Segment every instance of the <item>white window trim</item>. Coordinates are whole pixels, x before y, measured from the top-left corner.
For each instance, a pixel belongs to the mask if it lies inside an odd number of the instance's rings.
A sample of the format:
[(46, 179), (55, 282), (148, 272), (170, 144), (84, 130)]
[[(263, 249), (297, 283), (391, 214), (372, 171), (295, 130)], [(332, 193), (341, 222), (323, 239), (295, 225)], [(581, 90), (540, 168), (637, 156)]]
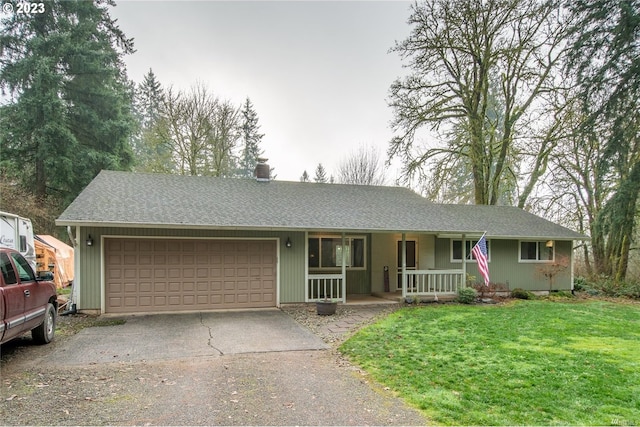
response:
[[(541, 260), (540, 257), (540, 244), (546, 244), (546, 241), (536, 240), (518, 240), (518, 263), (536, 263), (540, 264), (543, 263), (550, 263), (555, 262), (556, 250), (556, 246), (554, 241), (553, 252), (553, 258), (550, 260), (545, 259)], [(522, 259), (522, 243), (536, 243), (538, 244), (536, 252), (537, 259), (533, 260), (534, 259)]]
[[(458, 241), (463, 242), (462, 239), (450, 239), (450, 262), (460, 264), (462, 263), (462, 259), (453, 259), (453, 242)], [(487, 263), (491, 262), (491, 257), (492, 253), (490, 240), (487, 238), (487, 246), (488, 256)], [(470, 245), (470, 252), (473, 248), (473, 244), (476, 243), (479, 239), (473, 240), (475, 239), (466, 239), (467, 242), (471, 242)], [(472, 257), (471, 258), (467, 258), (466, 263), (477, 263), (477, 260)], [(466, 245), (462, 245), (464, 246), (463, 251), (467, 252), (466, 251)], [(471, 254), (465, 254), (463, 256), (467, 257)]]
[[(352, 271), (363, 271), (367, 270), (368, 259), (367, 258), (367, 247), (368, 243), (365, 235), (345, 235), (345, 243), (351, 246), (350, 240), (357, 239), (361, 239), (364, 241), (363, 266), (361, 267), (355, 267), (347, 265), (345, 269)], [(307, 266), (309, 271), (332, 271), (339, 270), (343, 267), (339, 266), (331, 267), (322, 267), (322, 261), (320, 258), (318, 262), (320, 266), (316, 267), (308, 267), (308, 254), (307, 256)], [(326, 234), (318, 235), (312, 234), (307, 235), (307, 246), (310, 239), (315, 238), (322, 240), (323, 239), (340, 239), (343, 237), (340, 235)], [(321, 254), (321, 247), (320, 252)]]

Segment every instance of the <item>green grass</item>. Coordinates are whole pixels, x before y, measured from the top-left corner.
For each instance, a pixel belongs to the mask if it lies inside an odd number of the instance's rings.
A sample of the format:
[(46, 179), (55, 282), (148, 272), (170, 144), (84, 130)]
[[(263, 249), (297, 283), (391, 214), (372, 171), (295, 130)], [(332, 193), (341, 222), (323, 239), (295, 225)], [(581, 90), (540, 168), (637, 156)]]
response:
[(623, 304), (601, 301), (577, 302), (519, 301), (504, 305), (490, 306), (438, 305), (403, 309), (378, 322), (363, 329), (343, 344), (340, 349), (375, 378), (424, 412), (435, 424), (454, 425), (640, 425), (640, 305)]

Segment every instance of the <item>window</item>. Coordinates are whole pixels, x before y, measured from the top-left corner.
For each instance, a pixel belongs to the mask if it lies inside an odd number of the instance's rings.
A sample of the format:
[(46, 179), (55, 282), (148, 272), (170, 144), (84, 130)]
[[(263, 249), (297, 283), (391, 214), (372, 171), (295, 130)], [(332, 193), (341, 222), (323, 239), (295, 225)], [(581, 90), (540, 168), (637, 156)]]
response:
[(30, 281), (36, 281), (35, 276), (32, 269), (26, 260), (22, 255), (15, 253), (11, 253), (11, 256), (14, 260), (21, 282)]
[[(455, 240), (451, 239), (451, 262), (462, 262), (463, 255), (462, 250), (462, 240)], [(466, 240), (465, 251), (466, 255), (472, 254), (471, 256), (473, 261), (475, 261), (475, 257), (471, 251), (473, 247), (477, 242), (477, 240)], [(490, 242), (491, 241), (487, 240), (487, 256), (489, 262), (491, 258)], [(467, 258), (467, 262), (472, 259)]]
[(309, 268), (318, 268), (333, 269), (342, 267), (343, 252), (346, 259), (346, 267), (351, 268), (365, 268), (365, 237), (345, 237), (345, 244), (343, 248), (341, 237), (332, 237), (313, 237), (308, 240), (309, 250), (308, 248), (309, 256), (308, 264)]
[(519, 260), (522, 262), (535, 262), (550, 261), (554, 260), (554, 247), (552, 241), (520, 241), (520, 253)]
[(17, 284), (17, 277), (12, 265), (7, 254), (2, 252), (0, 255), (0, 268), (6, 285)]

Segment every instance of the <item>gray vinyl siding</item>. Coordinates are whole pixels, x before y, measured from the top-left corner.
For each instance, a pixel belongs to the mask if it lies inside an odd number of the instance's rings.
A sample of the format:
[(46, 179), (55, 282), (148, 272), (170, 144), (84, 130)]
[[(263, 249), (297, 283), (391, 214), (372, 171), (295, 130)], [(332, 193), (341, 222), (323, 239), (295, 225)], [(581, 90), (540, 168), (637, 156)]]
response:
[[(532, 291), (550, 291), (550, 281), (544, 274), (549, 263), (539, 262), (519, 262), (519, 240), (504, 240), (490, 239), (490, 255), (489, 268), (491, 282), (507, 285), (509, 289), (520, 288)], [(436, 239), (436, 269), (461, 269), (463, 265), (459, 262), (452, 264), (451, 259), (450, 239)], [(571, 290), (571, 266), (569, 266), (555, 276), (552, 290)], [(555, 257), (557, 262), (562, 256), (570, 258), (571, 254), (571, 241), (555, 241), (555, 247), (556, 253)], [(466, 265), (468, 275), (475, 276), (476, 280), (481, 283), (482, 279), (479, 273), (475, 261), (468, 261)]]
[[(76, 250), (76, 256), (79, 256), (80, 273), (77, 282), (79, 286), (79, 299), (76, 303), (79, 310), (101, 310), (101, 284), (102, 280), (101, 261), (102, 253), (101, 242), (102, 236), (121, 237), (131, 236), (136, 237), (239, 238), (280, 238), (279, 281), (280, 286), (279, 303), (304, 302), (304, 294), (305, 232), (234, 231), (138, 228), (140, 229), (91, 227), (83, 227), (80, 231), (79, 241), (80, 245)], [(93, 241), (93, 246), (88, 247), (85, 242), (90, 234)], [(284, 246), (288, 237), (292, 243), (291, 249)]]

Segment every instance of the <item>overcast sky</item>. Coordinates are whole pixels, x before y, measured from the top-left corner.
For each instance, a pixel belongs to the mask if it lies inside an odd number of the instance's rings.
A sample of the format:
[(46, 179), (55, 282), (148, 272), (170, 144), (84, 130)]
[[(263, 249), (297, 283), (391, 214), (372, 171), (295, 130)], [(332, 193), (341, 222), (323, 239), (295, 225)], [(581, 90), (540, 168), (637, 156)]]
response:
[(136, 53), (125, 58), (129, 77), (139, 84), (150, 67), (163, 85), (186, 89), (198, 81), (203, 82), (215, 95), (239, 105), (248, 96), (254, 104), (264, 136), (262, 147), (279, 180), (298, 180), (305, 169), (313, 177), (317, 164), (322, 163), (330, 174), (335, 174), (340, 160), (363, 144), (377, 147), (384, 157), (392, 134), (389, 125), (393, 112), (386, 104), (391, 82), (404, 73), (399, 56), (388, 52), (395, 42), (407, 37), (411, 28), (406, 23), (412, 3), (405, 1), (252, 1), (177, 1), (118, 1), (111, 13), (128, 38), (134, 38)]

